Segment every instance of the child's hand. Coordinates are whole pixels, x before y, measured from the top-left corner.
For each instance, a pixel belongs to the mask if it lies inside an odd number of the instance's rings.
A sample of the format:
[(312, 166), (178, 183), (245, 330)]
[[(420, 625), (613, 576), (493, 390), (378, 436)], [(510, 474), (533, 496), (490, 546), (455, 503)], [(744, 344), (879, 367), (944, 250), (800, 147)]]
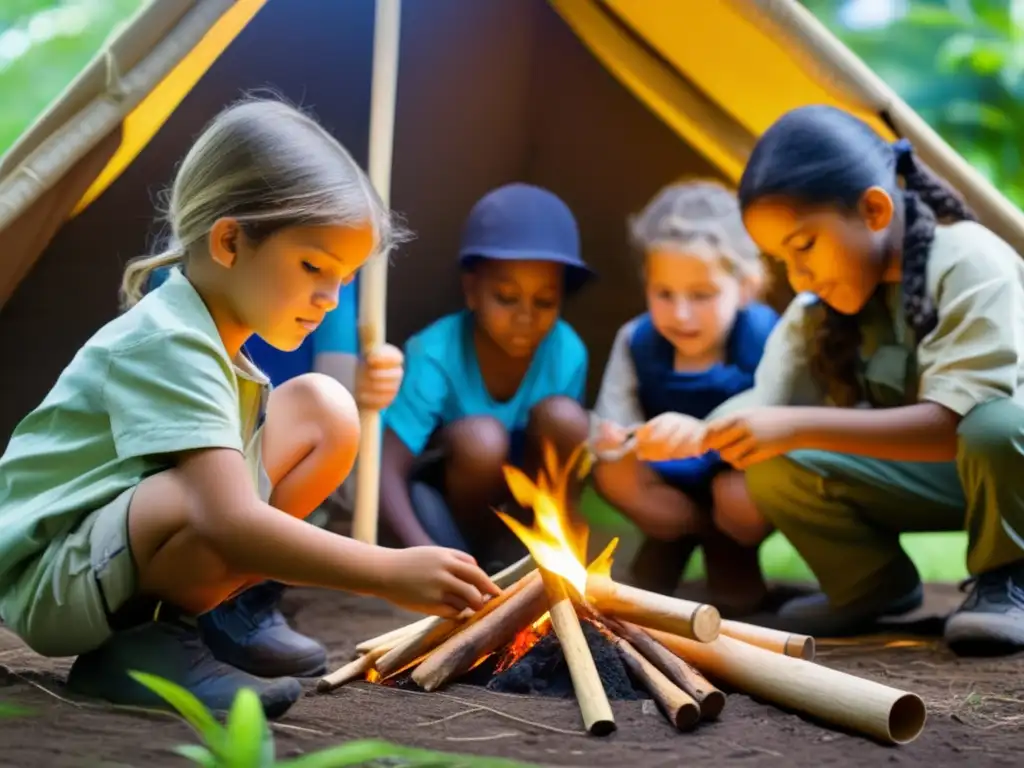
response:
[(402, 352), (393, 345), (385, 344), (368, 353), (360, 363), (357, 375), (355, 398), (359, 409), (382, 410), (389, 406), (394, 399), (400, 387), (404, 371), (403, 365), (404, 359)]
[(796, 449), (799, 430), (797, 409), (784, 407), (761, 407), (717, 419), (707, 425), (703, 442), (704, 450), (717, 450), (721, 458), (741, 471), (752, 465)]
[(483, 607), (485, 595), (498, 595), (500, 590), (477, 564), (472, 556), (457, 550), (432, 546), (421, 546), (404, 549), (387, 550), (392, 554), (384, 597), (401, 606), (415, 611), (446, 617), (456, 617), (467, 607), (475, 611)]
[(629, 432), (619, 425), (611, 421), (601, 421), (598, 427), (592, 446), (597, 453), (607, 453), (619, 450), (622, 448), (629, 436)]
[(704, 423), (692, 417), (677, 413), (664, 413), (645, 423), (636, 433), (636, 453), (638, 458), (644, 461), (664, 461), (689, 458), (700, 455), (705, 452), (701, 445), (704, 434)]

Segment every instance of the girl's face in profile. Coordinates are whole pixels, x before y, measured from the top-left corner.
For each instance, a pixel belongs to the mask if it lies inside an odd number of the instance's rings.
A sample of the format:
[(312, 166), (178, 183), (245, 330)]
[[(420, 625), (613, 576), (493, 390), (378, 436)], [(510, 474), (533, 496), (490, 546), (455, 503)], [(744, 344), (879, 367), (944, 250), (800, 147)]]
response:
[(847, 212), (832, 206), (808, 206), (780, 197), (767, 197), (748, 206), (743, 215), (744, 224), (755, 243), (765, 252), (784, 262), (789, 280), (795, 292), (812, 292), (838, 312), (851, 315), (858, 313), (875, 292), (880, 282), (892, 276), (885, 274), (890, 261), (893, 217), (893, 200), (880, 188), (874, 187), (865, 192), (856, 210)]
[(215, 262), (230, 268), (223, 271), (221, 283), (223, 295), (236, 323), (249, 332), (258, 335), (269, 344), (284, 351), (293, 351), (320, 325), (326, 314), (337, 306), (340, 288), (351, 280), (372, 252), (375, 244), (375, 236), (371, 226), (295, 226), (285, 228), (254, 244), (233, 220), (220, 220), (211, 234), (211, 249)]

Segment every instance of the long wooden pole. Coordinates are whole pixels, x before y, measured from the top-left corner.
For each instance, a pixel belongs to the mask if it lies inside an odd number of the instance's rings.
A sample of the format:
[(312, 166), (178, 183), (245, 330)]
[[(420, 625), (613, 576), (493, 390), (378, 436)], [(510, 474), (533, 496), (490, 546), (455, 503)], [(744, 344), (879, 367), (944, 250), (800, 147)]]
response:
[[(369, 178), (385, 206), (390, 208), (393, 142), (397, 89), (400, 30), (401, 0), (377, 0), (374, 39), (368, 151)], [(381, 446), (380, 412), (363, 408), (360, 412), (361, 432), (357, 471), (356, 499), (352, 532), (353, 538), (372, 544), (377, 542)], [(359, 333), (363, 357), (384, 343), (386, 315), (387, 253), (382, 253), (366, 264), (360, 273), (359, 310)]]

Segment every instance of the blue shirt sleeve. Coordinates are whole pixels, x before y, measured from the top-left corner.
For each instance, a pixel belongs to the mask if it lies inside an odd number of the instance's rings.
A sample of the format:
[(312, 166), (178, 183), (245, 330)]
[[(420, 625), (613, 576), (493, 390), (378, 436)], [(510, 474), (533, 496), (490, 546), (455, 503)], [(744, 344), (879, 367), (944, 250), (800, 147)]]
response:
[(322, 323), (312, 335), (314, 356), (324, 353), (334, 353), (349, 354), (355, 356), (359, 355), (358, 332), (358, 310), (357, 299), (358, 293), (357, 282), (354, 281), (340, 289), (338, 306), (326, 315)]
[(394, 432), (414, 455), (420, 455), (433, 432), (441, 423), (445, 402), (449, 394), (449, 380), (439, 360), (429, 353), (422, 337), (412, 337), (405, 347), (405, 370), (401, 386), (395, 399), (383, 415), (383, 425)]

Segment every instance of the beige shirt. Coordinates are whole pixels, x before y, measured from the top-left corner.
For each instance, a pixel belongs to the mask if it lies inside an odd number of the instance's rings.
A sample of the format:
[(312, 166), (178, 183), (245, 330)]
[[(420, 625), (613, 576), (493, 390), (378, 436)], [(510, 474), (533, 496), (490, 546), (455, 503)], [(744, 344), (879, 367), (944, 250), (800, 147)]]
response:
[[(974, 407), (993, 399), (1020, 396), (1024, 372), (1024, 261), (1006, 242), (976, 222), (961, 222), (937, 228), (927, 268), (927, 289), (937, 308), (938, 325), (919, 342), (916, 351), (918, 401), (936, 402), (963, 416)], [(783, 405), (829, 405), (827, 399), (815, 384), (808, 368), (808, 341), (819, 315), (809, 297), (799, 296), (788, 307), (769, 338), (752, 389), (725, 402), (710, 415), (709, 419), (752, 406)], [(892, 311), (903, 311), (898, 305)]]

